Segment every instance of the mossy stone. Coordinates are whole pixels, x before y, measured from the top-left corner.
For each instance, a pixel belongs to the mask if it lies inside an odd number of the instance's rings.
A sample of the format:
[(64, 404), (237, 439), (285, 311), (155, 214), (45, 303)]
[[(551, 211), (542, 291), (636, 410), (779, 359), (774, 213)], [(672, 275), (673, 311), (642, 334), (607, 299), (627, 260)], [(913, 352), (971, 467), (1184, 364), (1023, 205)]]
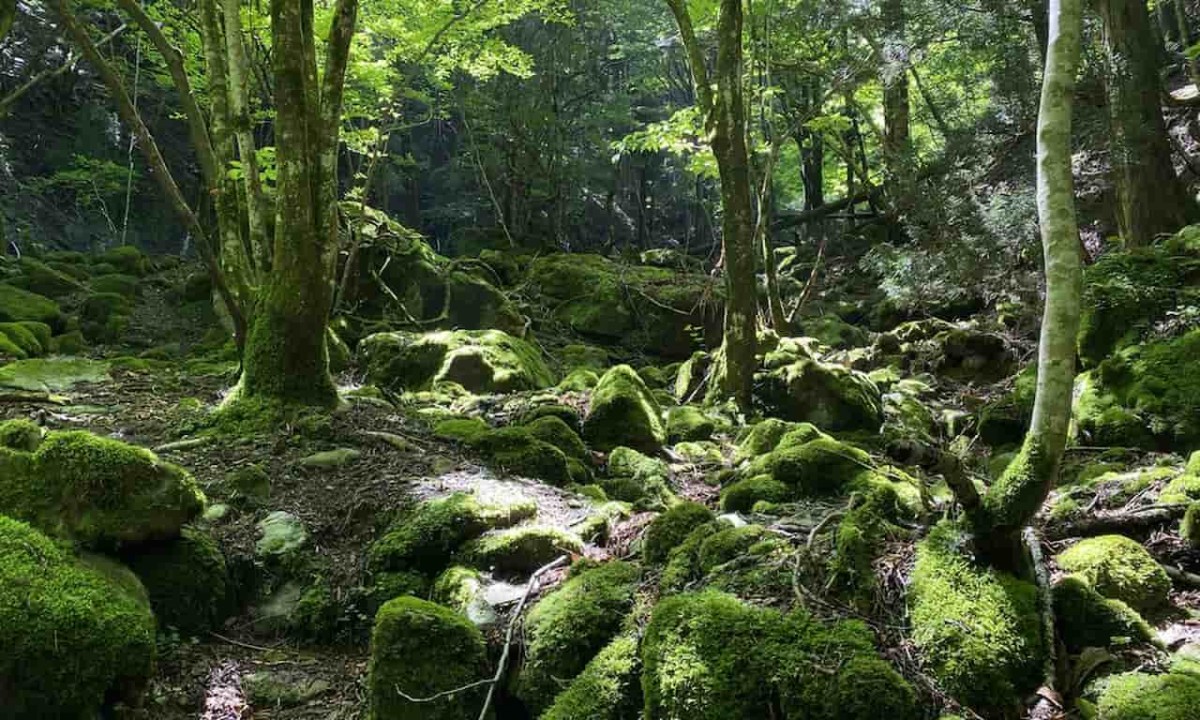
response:
[(460, 330), (429, 333), (423, 335), (399, 332), (372, 335), (359, 342), (360, 352), (365, 360), (368, 380), (379, 386), (413, 391), (425, 390), (440, 382), (456, 382), (470, 392), (511, 392), (545, 388), (554, 384), (554, 376), (536, 348), (526, 341), (498, 330), (470, 331)]
[(186, 526), (177, 539), (148, 548), (125, 559), (145, 587), (160, 627), (172, 627), (185, 635), (200, 636), (217, 627), (229, 610), (228, 574), (223, 553), (213, 538), (200, 529)]
[(533, 436), (559, 449), (568, 457), (584, 462), (589, 460), (588, 450), (577, 432), (558, 416), (548, 415), (537, 418), (523, 427)]
[(482, 686), (451, 694), (430, 702), (412, 702), (403, 696), (423, 699), (473, 683), (489, 676), (486, 643), (478, 628), (465, 617), (448, 608), (412, 597), (401, 597), (390, 601), (381, 608), (376, 616), (371, 639), (367, 686), (372, 720), (460, 720), (477, 716), (481, 708), (486, 688)]
[(624, 445), (647, 453), (657, 453), (666, 439), (666, 429), (662, 421), (660, 406), (641, 378), (627, 365), (619, 365), (606, 372), (592, 394), (590, 410), (584, 424), (584, 437), (593, 448), (606, 452)]
[(43, 435), (41, 427), (29, 420), (17, 419), (0, 422), (0, 447), (22, 452), (31, 453), (37, 450), (41, 443)]
[(878, 387), (864, 374), (835, 364), (827, 364), (812, 360), (801, 360), (786, 366), (760, 374), (755, 383), (755, 400), (764, 414), (786, 420), (811, 423), (828, 431), (858, 430), (875, 431), (883, 424), (882, 396)]
[(1108, 680), (1099, 699), (1097, 720), (1193, 720), (1200, 715), (1200, 677), (1193, 673), (1172, 671), (1168, 673), (1156, 675), (1138, 672), (1125, 673)]
[(568, 456), (556, 446), (537, 437), (526, 427), (508, 427), (487, 432), (475, 439), (472, 445), (486, 457), (489, 465), (520, 476), (538, 479), (555, 486), (562, 487), (570, 483), (572, 479)]
[(669, 442), (676, 443), (690, 441), (699, 441), (711, 439), (717, 428), (716, 422), (699, 409), (691, 406), (682, 406), (670, 409), (667, 416), (667, 434)]
[(78, 718), (95, 716), (106, 701), (125, 700), (135, 704), (152, 671), (155, 652), (155, 628), (153, 615), (143, 601), (96, 571), (82, 565), (43, 534), (17, 520), (0, 516), (0, 684), (3, 688), (4, 714), (14, 718)]
[(577, 432), (582, 426), (582, 419), (579, 411), (569, 405), (558, 403), (537, 405), (526, 412), (521, 416), (521, 423), (526, 424), (531, 424), (540, 418), (549, 416), (559, 418), (573, 430)]
[(1171, 582), (1165, 571), (1140, 543), (1119, 534), (1084, 539), (1059, 554), (1056, 559), (1063, 571), (1077, 574), (1103, 596), (1122, 601), (1141, 612), (1163, 605), (1171, 588)]
[(1200, 502), (1193, 502), (1188, 508), (1182, 521), (1181, 520), (1180, 534), (1181, 538), (1192, 548), (1200, 548)]
[(874, 467), (869, 455), (856, 447), (828, 438), (820, 438), (800, 445), (783, 446), (752, 464), (749, 472), (757, 474), (769, 474), (776, 480), (802, 493), (819, 495), (847, 491), (863, 473), (870, 473)]
[(20, 350), (19, 359), (38, 357), (46, 353), (47, 349), (38, 338), (36, 334), (24, 323), (0, 323), (0, 334)]
[(1153, 630), (1137, 612), (1123, 602), (1106, 598), (1098, 593), (1084, 580), (1075, 576), (1065, 576), (1053, 586), (1053, 603), (1058, 634), (1069, 651), (1077, 653), (1086, 647), (1106, 647), (1121, 641), (1150, 642), (1154, 636)]
[(151, 269), (150, 259), (139, 249), (131, 245), (122, 245), (110, 249), (100, 256), (100, 262), (111, 266), (126, 274), (140, 277), (146, 275)]
[(671, 550), (684, 541), (694, 529), (713, 521), (715, 517), (710, 509), (697, 503), (684, 501), (675, 505), (654, 519), (646, 531), (643, 541), (643, 557), (648, 564), (659, 564), (666, 560)]
[(43, 323), (58, 331), (65, 329), (65, 322), (60, 307), (54, 300), (38, 294), (30, 292), (6, 283), (0, 283), (0, 322), (14, 322), (31, 321)]
[(95, 293), (109, 293), (123, 296), (127, 298), (134, 298), (137, 294), (142, 281), (137, 277), (121, 274), (108, 274), (95, 277), (89, 283), (91, 290)]
[(790, 487), (768, 475), (760, 475), (737, 481), (729, 486), (721, 493), (721, 507), (724, 512), (749, 512), (759, 502), (781, 503), (792, 499), (794, 492)]
[(256, 555), (265, 562), (287, 564), (308, 546), (309, 535), (302, 521), (291, 513), (283, 511), (275, 511), (270, 513), (257, 524), (259, 536), (255, 546)]
[(10, 280), (13, 284), (36, 294), (55, 299), (61, 299), (84, 288), (79, 279), (51, 265), (31, 257), (23, 257), (17, 264), (19, 274)]
[(80, 308), (80, 325), (85, 338), (92, 342), (114, 342), (120, 339), (128, 325), (128, 316), (132, 309), (130, 300), (126, 296), (114, 293), (94, 293), (87, 297)]
[(526, 622), (526, 661), (516, 682), (516, 693), (535, 716), (550, 705), (563, 686), (585, 670), (588, 664), (619, 632), (625, 616), (632, 608), (640, 574), (638, 566), (620, 562), (612, 562), (581, 572), (539, 601), (530, 612)]
[(529, 574), (563, 555), (577, 555), (583, 552), (583, 544), (577, 535), (556, 527), (531, 525), (513, 528), (485, 535), (464, 548), (463, 554), (481, 568), (492, 569), (507, 573)]
[(669, 467), (665, 462), (645, 455), (631, 448), (619, 447), (613, 450), (608, 459), (607, 477), (599, 481), (609, 497), (626, 502), (630, 502), (647, 509), (660, 507), (671, 494), (669, 486)]
[(552, 705), (541, 715), (541, 720), (633, 720), (639, 716), (642, 706), (640, 679), (641, 662), (637, 637), (623, 634), (604, 647), (555, 699)]
[(489, 425), (481, 419), (476, 417), (467, 417), (463, 418), (451, 418), (440, 421), (434, 427), (433, 432), (436, 437), (445, 440), (454, 441), (469, 445), (473, 444), (491, 429)]

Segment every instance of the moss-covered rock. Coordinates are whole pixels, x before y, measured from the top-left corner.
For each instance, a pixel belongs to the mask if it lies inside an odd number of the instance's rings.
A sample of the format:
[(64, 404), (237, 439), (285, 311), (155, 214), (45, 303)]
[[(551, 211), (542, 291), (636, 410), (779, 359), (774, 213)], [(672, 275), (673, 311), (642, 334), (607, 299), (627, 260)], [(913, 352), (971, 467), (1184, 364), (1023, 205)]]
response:
[(576, 368), (568, 373), (564, 379), (558, 384), (557, 388), (565, 392), (586, 392), (591, 390), (599, 383), (600, 377), (596, 371), (585, 368)]
[(552, 704), (541, 717), (541, 720), (635, 720), (642, 710), (642, 699), (640, 682), (641, 664), (638, 639), (630, 635), (623, 635), (616, 638), (595, 656), (563, 692), (559, 693)]
[(716, 431), (717, 425), (715, 421), (697, 408), (690, 406), (681, 406), (672, 409), (668, 412), (666, 425), (668, 440), (673, 443), (689, 441), (700, 441), (710, 439)]
[(826, 494), (847, 491), (863, 475), (871, 472), (874, 467), (869, 455), (856, 447), (826, 437), (822, 437), (800, 445), (785, 445), (752, 463), (749, 471), (755, 474), (768, 474), (779, 482), (806, 494)]
[(490, 426), (480, 418), (474, 417), (452, 418), (440, 421), (434, 427), (433, 431), (435, 436), (441, 439), (458, 442), (468, 445), (475, 444), (487, 433), (491, 430)]
[(552, 485), (561, 487), (570, 483), (573, 479), (567, 455), (556, 446), (537, 437), (526, 427), (509, 427), (490, 431), (473, 440), (473, 446), (485, 456), (490, 466), (518, 475), (542, 480)]
[(205, 500), (192, 477), (182, 468), (163, 462), (147, 450), (83, 432), (52, 432), (42, 441), (37, 450), (25, 463), (26, 475), (0, 476), (0, 512), (29, 521), (48, 533), (65, 535), (85, 545), (108, 547), (138, 544), (177, 536), (181, 527), (201, 514)]
[(67, 392), (76, 385), (87, 382), (102, 382), (109, 379), (108, 371), (109, 365), (105, 362), (79, 358), (48, 358), (21, 360), (0, 366), (0, 386), (28, 391)]
[(981, 330), (958, 327), (942, 332), (934, 340), (939, 346), (939, 354), (933, 369), (939, 374), (959, 380), (985, 383), (994, 382), (1010, 375), (1015, 369), (1015, 356), (1004, 337), (998, 334)]
[(712, 358), (708, 352), (698, 351), (682, 364), (677, 372), (673, 390), (676, 399), (681, 402), (685, 402), (695, 399), (706, 381), (707, 373), (712, 362)]
[(89, 342), (115, 342), (120, 339), (128, 324), (128, 317), (132, 309), (130, 301), (126, 296), (114, 293), (95, 293), (88, 296), (80, 307), (79, 316), (81, 328), (84, 336)]
[(728, 486), (721, 494), (721, 507), (724, 512), (748, 512), (760, 501), (775, 503), (785, 502), (793, 498), (794, 492), (790, 487), (768, 475), (757, 475), (736, 482)]
[(1107, 680), (1099, 700), (1097, 720), (1190, 720), (1200, 716), (1200, 676), (1189, 672), (1172, 671), (1168, 673), (1156, 675), (1138, 672), (1126, 673)]
[(589, 460), (588, 451), (578, 433), (574, 430), (561, 418), (553, 415), (548, 415), (537, 418), (524, 426), (527, 431), (536, 438), (545, 442), (557, 448), (568, 457), (585, 462)]
[(513, 528), (485, 535), (464, 548), (463, 554), (479, 567), (509, 573), (529, 574), (563, 555), (577, 555), (583, 552), (582, 541), (574, 534), (556, 527), (531, 525)]
[(536, 717), (550, 705), (563, 686), (582, 672), (588, 664), (619, 632), (625, 616), (633, 606), (634, 596), (640, 577), (640, 571), (636, 565), (619, 562), (611, 562), (578, 574), (541, 600), (531, 610), (526, 621), (526, 661), (516, 682), (516, 693)]
[(548, 404), (538, 404), (521, 415), (521, 423), (528, 425), (543, 417), (557, 417), (565, 423), (574, 431), (578, 432), (582, 425), (582, 418), (580, 412), (573, 406), (556, 402)]
[(43, 323), (56, 330), (64, 329), (64, 319), (58, 304), (50, 298), (4, 283), (0, 283), (0, 322), (15, 322), (30, 321)]
[(472, 392), (510, 392), (545, 388), (554, 384), (554, 377), (537, 349), (526, 341), (498, 330), (478, 331), (442, 331), (424, 334), (396, 332), (371, 335), (360, 342), (359, 351), (366, 365), (368, 381), (383, 387), (408, 390), (425, 390), (440, 382), (455, 382)]
[(663, 461), (649, 457), (627, 447), (616, 447), (608, 457), (607, 476), (598, 481), (610, 498), (635, 504), (639, 507), (650, 509), (661, 507), (671, 496), (669, 481), (669, 466)]
[(463, 614), (478, 626), (487, 626), (496, 622), (498, 615), (486, 598), (486, 589), (483, 576), (477, 569), (462, 566), (454, 566), (449, 568), (438, 577), (433, 586), (432, 599), (436, 602), (451, 608)]
[(401, 597), (386, 603), (377, 614), (372, 635), (367, 684), (372, 720), (459, 720), (476, 716), (480, 711), (486, 689), (482, 686), (448, 695), (430, 702), (413, 702), (404, 697), (423, 699), (470, 684), (489, 675), (486, 645), (480, 631), (465, 617), (447, 608), (417, 598)]
[(1086, 647), (1105, 647), (1122, 641), (1149, 642), (1154, 638), (1154, 631), (1137, 612), (1123, 602), (1106, 598), (1095, 591), (1082, 578), (1067, 575), (1053, 586), (1053, 604), (1058, 635), (1070, 652), (1077, 653)]
[(141, 250), (134, 246), (128, 245), (123, 245), (106, 250), (99, 258), (100, 263), (110, 265), (127, 275), (144, 276), (151, 270), (150, 260)]
[[(642, 644), (645, 720), (714, 720), (730, 718), (780, 717), (784, 720), (863, 720), (883, 718), (911, 719), (919, 715), (914, 690), (875, 653), (870, 631), (856, 621), (824, 626), (800, 610), (785, 616), (774, 610), (750, 606), (729, 595), (712, 591), (674, 596), (661, 602), (655, 609)], [(812, 657), (821, 656), (822, 666), (833, 669), (832, 673), (812, 672)]]
[[(751, 426), (749, 430), (739, 441), (734, 459), (741, 460), (752, 459), (770, 453), (778, 447), (784, 437), (798, 431), (812, 435), (801, 442), (805, 442), (824, 436), (815, 426), (805, 423), (795, 423), (773, 418), (767, 418)], [(798, 434), (792, 435), (792, 439), (799, 438)]]
[(656, 518), (647, 529), (643, 541), (643, 557), (648, 564), (657, 564), (666, 560), (670, 551), (685, 540), (693, 530), (714, 520), (714, 515), (707, 507), (693, 502), (680, 502)]
[(1195, 549), (1200, 549), (1200, 502), (1193, 502), (1188, 508), (1181, 523), (1180, 530), (1180, 536), (1189, 546)]
[(196, 636), (204, 634), (218, 626), (229, 609), (228, 576), (224, 555), (212, 537), (197, 528), (185, 527), (178, 539), (150, 547), (126, 558), (128, 564), (144, 585), (160, 627), (173, 627), (183, 634)]
[(373, 572), (413, 571), (431, 576), (444, 569), (462, 546), (491, 529), (510, 526), (536, 514), (536, 506), (529, 503), (516, 503), (509, 505), (484, 505), (473, 495), (457, 493), (447, 497), (423, 502), (402, 515), (382, 537), (372, 545), (368, 552), (369, 565)]
[(23, 257), (17, 264), (19, 274), (11, 279), (11, 283), (36, 294), (55, 299), (61, 299), (71, 294), (82, 290), (83, 286), (77, 278), (53, 266), (31, 257)]
[(698, 554), (699, 570), (706, 574), (723, 564), (731, 561), (744, 554), (752, 547), (769, 536), (761, 525), (745, 525), (738, 527), (725, 527), (705, 538), (699, 547)]
[(713, 521), (699, 526), (693, 529), (682, 542), (669, 551), (660, 579), (659, 587), (661, 594), (666, 595), (681, 592), (691, 583), (700, 577), (700, 548), (705, 540), (726, 527), (726, 523)]
[(978, 432), (981, 439), (991, 447), (1002, 447), (1019, 445), (1023, 440), (1031, 419), (1036, 390), (1037, 370), (1036, 364), (1031, 364), (1017, 375), (1012, 390), (1003, 396), (987, 404), (980, 410), (978, 418)]
[(123, 699), (134, 703), (152, 672), (155, 649), (154, 617), (141, 599), (95, 570), (83, 566), (44, 535), (25, 524), (0, 515), (0, 684), (4, 715), (13, 718), (92, 718), (106, 701)]
[[(20, 359), (42, 356), (47, 352), (48, 348), (44, 346), (33, 330), (29, 327), (30, 323), (0, 323), (0, 337), (6, 338), (8, 342), (19, 350), (19, 354), (10, 352), (8, 353)], [(40, 325), (40, 323), (33, 323), (32, 325)]]
[(95, 293), (101, 293), (121, 295), (127, 298), (134, 298), (137, 294), (142, 281), (137, 277), (121, 274), (108, 274), (95, 277), (89, 283), (91, 290)]
[(809, 422), (828, 431), (853, 430), (876, 431), (883, 422), (881, 394), (877, 386), (864, 374), (833, 364), (822, 363), (814, 360), (801, 360), (786, 366), (760, 374), (756, 382), (755, 399), (763, 414), (787, 420)]
[(38, 425), (28, 420), (19, 419), (0, 422), (0, 447), (27, 453), (31, 453), (37, 450), (41, 443), (43, 435), (42, 430)]
[(607, 452), (618, 446), (625, 446), (651, 453), (657, 452), (666, 439), (666, 429), (662, 421), (662, 414), (660, 406), (643, 381), (629, 365), (619, 365), (606, 372), (596, 387), (591, 399), (591, 407), (584, 424), (584, 436), (590, 445), (596, 449)]
[(255, 546), (256, 557), (266, 565), (277, 567), (288, 567), (296, 565), (309, 542), (309, 534), (302, 521), (294, 514), (284, 511), (273, 511), (257, 523), (258, 539)]
[(815, 338), (823, 344), (832, 348), (844, 348), (859, 347), (869, 344), (870, 334), (863, 329), (850, 324), (836, 315), (822, 315), (800, 319), (800, 333), (805, 336)]
[(950, 695), (981, 712), (1004, 712), (1016, 706), (1023, 694), (1036, 688), (1041, 676), (1044, 653), (1036, 586), (976, 565), (961, 547), (964, 537), (955, 526), (943, 521), (918, 545), (917, 560), (911, 579), (909, 599), (913, 642), (921, 652), (925, 664)]
[(1172, 584), (1165, 571), (1141, 544), (1120, 534), (1083, 539), (1058, 555), (1056, 559), (1063, 571), (1075, 573), (1103, 596), (1121, 601), (1142, 612), (1165, 604)]

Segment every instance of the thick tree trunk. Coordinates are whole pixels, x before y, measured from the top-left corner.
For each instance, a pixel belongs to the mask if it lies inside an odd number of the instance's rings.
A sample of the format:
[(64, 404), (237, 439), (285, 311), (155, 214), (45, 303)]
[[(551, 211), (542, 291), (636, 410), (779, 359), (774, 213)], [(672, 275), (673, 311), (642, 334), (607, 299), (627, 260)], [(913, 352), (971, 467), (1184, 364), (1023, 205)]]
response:
[(1127, 244), (1134, 246), (1149, 245), (1158, 234), (1173, 232), (1195, 217), (1195, 207), (1187, 189), (1175, 174), (1169, 141), (1161, 109), (1162, 92), (1159, 75), (1160, 44), (1156, 41), (1145, 0), (1098, 0), (1097, 6), (1103, 20), (1107, 62), (1106, 80), (1112, 135), (1112, 159), (1118, 195), (1117, 221)]
[(886, 167), (893, 180), (902, 177), (908, 165), (906, 161), (910, 145), (910, 96), (908, 70), (908, 51), (906, 37), (906, 20), (904, 0), (885, 0), (882, 9), (884, 32), (881, 62), (881, 78), (884, 89), (884, 128), (883, 148)]
[(6, 37), (15, 19), (16, 13), (16, 0), (0, 0), (0, 42)]
[(329, 373), (326, 337), (331, 302), (338, 227), (336, 160), (346, 62), (357, 11), (357, 0), (339, 0), (329, 37), (324, 79), (318, 80), (311, 2), (290, 0), (272, 0), (271, 11), (275, 84), (277, 167), (277, 202), (272, 269), (263, 286), (250, 331), (243, 365), (244, 370), (238, 398), (330, 408), (337, 403), (337, 393)]
[(1082, 0), (1050, 0), (1050, 38), (1038, 125), (1037, 192), (1047, 288), (1040, 342), (1036, 400), (1031, 424), (1022, 451), (984, 498), (981, 506), (972, 513), (982, 554), (993, 564), (1012, 570), (1022, 566), (1021, 532), (1038, 511), (1054, 483), (1067, 439), (1075, 374), (1075, 340), (1079, 326), (1082, 277), (1078, 223), (1076, 219), (1071, 144), (1074, 88), (1081, 55)]

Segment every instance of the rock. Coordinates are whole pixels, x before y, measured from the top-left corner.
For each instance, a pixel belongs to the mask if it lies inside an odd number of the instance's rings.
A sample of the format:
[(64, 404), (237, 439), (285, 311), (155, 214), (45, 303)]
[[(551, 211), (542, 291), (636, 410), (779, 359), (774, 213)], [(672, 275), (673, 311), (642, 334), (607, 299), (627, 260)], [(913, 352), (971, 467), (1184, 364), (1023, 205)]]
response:
[(574, 432), (578, 433), (582, 426), (582, 419), (578, 410), (571, 406), (555, 402), (551, 404), (538, 405), (532, 408), (521, 416), (521, 423), (528, 425), (540, 419), (548, 416), (560, 419)]
[(160, 627), (172, 627), (187, 636), (200, 636), (217, 627), (229, 610), (228, 575), (224, 556), (216, 542), (207, 534), (197, 528), (185, 527), (178, 538), (167, 543), (154, 546), (126, 557), (127, 563), (144, 585)]
[(376, 617), (371, 639), (367, 684), (371, 715), (374, 720), (459, 720), (476, 717), (480, 712), (487, 689), (482, 685), (428, 702), (413, 702), (405, 698), (426, 698), (476, 682), (490, 675), (486, 643), (478, 628), (465, 617), (450, 609), (416, 598), (402, 597), (390, 601), (381, 608)]
[(1058, 635), (1070, 652), (1077, 653), (1086, 647), (1107, 647), (1115, 643), (1127, 640), (1149, 643), (1154, 637), (1154, 631), (1138, 613), (1123, 602), (1106, 598), (1093, 590), (1085, 580), (1074, 576), (1065, 576), (1053, 586), (1053, 601)]
[(31, 391), (64, 392), (81, 383), (98, 383), (111, 379), (108, 373), (109, 363), (85, 359), (67, 358), (53, 358), (49, 359), (23, 360), (11, 363), (0, 367), (0, 387)]
[(609, 367), (611, 361), (608, 350), (600, 346), (577, 343), (565, 346), (558, 354), (559, 360), (564, 368), (577, 369), (587, 369), (602, 372)]
[(751, 426), (749, 432), (738, 441), (735, 459), (740, 461), (754, 458), (771, 453), (780, 445), (785, 436), (789, 436), (789, 445), (797, 441), (802, 443), (825, 436), (814, 425), (807, 423), (794, 423), (774, 418), (767, 418)]
[(829, 431), (860, 430), (877, 431), (883, 421), (880, 390), (864, 374), (836, 365), (809, 360), (800, 361), (759, 375), (756, 385), (756, 402), (764, 414), (786, 420), (808, 422)]
[(270, 562), (285, 562), (296, 555), (307, 546), (309, 535), (302, 522), (293, 514), (283, 511), (273, 511), (257, 524), (259, 538), (256, 543), (256, 556)]
[(1014, 369), (1015, 357), (1004, 337), (994, 333), (959, 327), (940, 334), (934, 339), (940, 346), (940, 353), (933, 370), (942, 375), (965, 381), (984, 383), (994, 382), (1011, 375)]
[(190, 474), (181, 468), (161, 461), (148, 450), (84, 432), (50, 432), (32, 454), (15, 452), (7, 457), (11, 472), (0, 474), (0, 512), (29, 522), (52, 534), (68, 536), (85, 546), (115, 548), (175, 537), (183, 526), (200, 515), (206, 501)]
[(870, 335), (867, 331), (846, 322), (835, 315), (822, 315), (824, 316), (803, 318), (800, 322), (800, 334), (804, 336), (814, 338), (823, 344), (832, 348), (849, 348), (866, 346), (870, 341)]
[(695, 407), (687, 406), (681, 406), (669, 410), (667, 417), (667, 432), (668, 440), (673, 443), (688, 441), (710, 440), (716, 431), (716, 422)]
[(17, 264), (19, 274), (10, 280), (11, 284), (42, 296), (56, 300), (60, 300), (72, 294), (83, 290), (83, 286), (78, 279), (39, 260), (27, 256), (21, 258)]
[[(826, 626), (799, 608), (786, 616), (773, 609), (754, 607), (724, 593), (710, 591), (671, 596), (656, 605), (642, 643), (644, 705), (646, 720), (688, 717), (703, 720), (761, 717), (762, 707), (779, 707), (782, 718), (838, 718), (842, 720), (912, 720), (921, 716), (913, 688), (875, 652), (871, 632), (854, 620)], [(828, 673), (812, 673), (813, 654), (819, 655)]]
[(241, 678), (242, 689), (253, 707), (267, 709), (291, 708), (303, 705), (331, 690), (332, 686), (323, 679), (307, 677), (300, 673), (283, 670), (263, 670), (249, 673)]
[(584, 437), (593, 448), (603, 451), (610, 451), (617, 446), (625, 446), (649, 453), (656, 453), (666, 440), (666, 430), (662, 422), (660, 406), (641, 378), (628, 365), (619, 365), (604, 373), (592, 396), (590, 410), (584, 423)]
[(598, 481), (608, 497), (625, 502), (632, 503), (641, 508), (660, 508), (672, 495), (669, 484), (670, 470), (666, 462), (646, 456), (628, 447), (616, 447), (608, 457), (607, 476)]
[(641, 664), (637, 637), (624, 635), (615, 639), (601, 650), (556, 698), (553, 703), (542, 716), (542, 720), (625, 720), (638, 717), (642, 706), (642, 697), (640, 684)]
[[(571, 458), (556, 446), (534, 435), (528, 427), (510, 427), (489, 431), (478, 436), (471, 442), (471, 446), (481, 452), (492, 467), (520, 476), (538, 479), (555, 486), (561, 487), (570, 483), (573, 479)], [(555, 436), (556, 441), (567, 443), (567, 436)], [(559, 421), (561, 428), (569, 433), (573, 432)], [(574, 457), (575, 463), (580, 463), (579, 457)]]
[(1032, 416), (1036, 391), (1037, 365), (1032, 363), (1017, 375), (1012, 391), (986, 405), (979, 413), (978, 432), (980, 438), (991, 447), (1004, 447), (1022, 444)]
[(1189, 506), (1181, 523), (1180, 530), (1180, 536), (1191, 548), (1196, 549), (1200, 548), (1200, 502), (1193, 502)]
[(108, 250), (99, 258), (100, 262), (110, 265), (128, 275), (141, 276), (146, 275), (151, 269), (149, 258), (137, 247), (129, 245), (122, 245)]
[(577, 574), (561, 586), (538, 601), (530, 611), (525, 623), (526, 643), (525, 663), (516, 681), (516, 694), (536, 717), (551, 704), (561, 687), (583, 672), (589, 661), (616, 636), (625, 617), (632, 608), (641, 573), (637, 566), (621, 562), (610, 562)]
[(422, 335), (402, 332), (382, 333), (369, 336), (360, 343), (360, 351), (365, 361), (369, 381), (382, 387), (415, 391), (428, 389), (436, 383), (453, 382), (472, 392), (510, 392), (544, 388), (554, 385), (554, 377), (537, 350), (527, 342), (498, 330), (479, 331), (441, 331)]
[(1121, 535), (1109, 535), (1081, 540), (1058, 555), (1056, 560), (1063, 571), (1078, 574), (1080, 578), (1103, 596), (1121, 601), (1140, 611), (1153, 609), (1164, 604), (1171, 588), (1171, 582), (1165, 571), (1140, 543)]
[(54, 300), (5, 283), (0, 283), (0, 322), (14, 322), (31, 321), (43, 323), (58, 331), (65, 329), (65, 321), (58, 305)]
[(742, 513), (750, 512), (757, 503), (763, 501), (774, 503), (786, 502), (794, 497), (794, 492), (790, 487), (768, 475), (759, 475), (738, 481), (728, 486), (721, 494), (721, 508), (724, 512), (733, 513), (738, 512)]
[(702, 505), (692, 502), (680, 502), (656, 518), (649, 526), (644, 537), (642, 546), (643, 558), (647, 564), (659, 564), (666, 560), (671, 550), (685, 540), (694, 529), (702, 525), (712, 522), (715, 518), (711, 510)]
[(41, 444), (43, 436), (42, 429), (32, 421), (20, 419), (0, 422), (0, 447), (27, 453), (34, 453)]
[(707, 374), (712, 363), (712, 359), (708, 352), (698, 351), (681, 365), (677, 373), (673, 389), (675, 398), (681, 402), (685, 402), (695, 399), (707, 378)]
[(977, 565), (960, 549), (963, 539), (956, 527), (943, 521), (919, 545), (909, 595), (913, 642), (922, 654), (925, 666), (950, 695), (978, 712), (1000, 714), (1016, 706), (1022, 697), (1036, 688), (1042, 679), (1043, 647), (1037, 588), (1031, 584)]
[(443, 570), (462, 546), (491, 529), (508, 527), (531, 517), (537, 513), (537, 506), (530, 502), (519, 502), (506, 505), (483, 505), (472, 495), (457, 493), (447, 497), (423, 502), (401, 516), (385, 535), (373, 544), (368, 553), (369, 566), (373, 572), (392, 571), (411, 571), (431, 576)]
[(582, 553), (583, 545), (578, 536), (556, 527), (544, 526), (522, 526), (485, 535), (464, 548), (464, 555), (472, 560), (479, 567), (507, 573), (529, 574), (563, 555), (577, 555)]
[(1108, 680), (1099, 699), (1097, 720), (1194, 720), (1200, 712), (1200, 677), (1193, 672), (1174, 669), (1167, 673), (1156, 675), (1140, 672), (1124, 673)]
[(116, 343), (122, 336), (127, 326), (132, 308), (132, 302), (128, 297), (114, 293), (93, 293), (84, 300), (79, 313), (81, 328), (84, 336), (88, 341), (98, 343)]
[(358, 450), (350, 448), (341, 448), (327, 451), (319, 452), (301, 459), (298, 465), (310, 469), (325, 469), (341, 467), (356, 461), (362, 457), (362, 453)]
[(461, 566), (455, 566), (449, 568), (439, 576), (434, 584), (432, 597), (434, 601), (451, 608), (463, 614), (477, 626), (485, 627), (495, 624), (499, 617), (488, 598), (487, 589), (483, 576), (478, 570)]
[(546, 415), (529, 422), (523, 427), (534, 437), (557, 448), (568, 457), (584, 462), (590, 461), (589, 453), (578, 433), (558, 416)]
[(106, 701), (125, 700), (135, 705), (153, 670), (155, 650), (155, 623), (148, 606), (124, 584), (78, 562), (56, 543), (24, 523), (0, 515), (0, 685), (3, 689), (4, 715), (15, 718), (54, 717), (68, 718), (95, 717)]

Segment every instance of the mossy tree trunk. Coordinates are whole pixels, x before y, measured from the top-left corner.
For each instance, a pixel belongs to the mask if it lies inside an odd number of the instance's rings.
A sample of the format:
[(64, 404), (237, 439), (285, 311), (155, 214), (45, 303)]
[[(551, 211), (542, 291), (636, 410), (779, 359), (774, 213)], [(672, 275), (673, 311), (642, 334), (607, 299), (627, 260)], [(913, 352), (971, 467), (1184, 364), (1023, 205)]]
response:
[(1037, 193), (1047, 287), (1040, 341), (1036, 399), (1032, 421), (1021, 452), (972, 512), (981, 554), (992, 564), (1015, 571), (1024, 565), (1020, 533), (1041, 507), (1054, 483), (1067, 439), (1075, 374), (1075, 341), (1079, 326), (1082, 283), (1079, 232), (1076, 218), (1071, 145), (1074, 86), (1081, 56), (1082, 0), (1049, 0), (1049, 42), (1038, 124)]
[(1126, 243), (1132, 246), (1148, 246), (1159, 233), (1172, 233), (1196, 217), (1196, 207), (1185, 186), (1175, 173), (1170, 145), (1162, 112), (1162, 91), (1159, 73), (1161, 44), (1155, 36), (1145, 0), (1096, 0), (1103, 23), (1107, 70), (1105, 74), (1112, 134), (1112, 160), (1118, 196), (1117, 215), (1118, 224)]
[(910, 89), (908, 73), (908, 49), (906, 35), (906, 14), (903, 0), (885, 0), (882, 7), (882, 16), (884, 33), (881, 62), (881, 78), (884, 89), (884, 129), (883, 146), (885, 165), (893, 181), (905, 175), (911, 135), (910, 116)]
[(750, 408), (756, 350), (757, 308), (755, 261), (755, 227), (743, 87), (743, 32), (744, 18), (742, 0), (721, 0), (717, 29), (718, 44), (715, 71), (710, 80), (706, 56), (696, 35), (686, 0), (666, 0), (675, 18), (688, 59), (699, 105), (704, 115), (710, 144), (717, 162), (720, 176), (723, 216), (722, 240), (727, 295), (725, 320), (723, 377), (715, 379), (724, 393), (733, 397), (742, 408)]
[(338, 0), (327, 42), (323, 76), (318, 73), (313, 27), (313, 8), (309, 0), (271, 0), (271, 15), (275, 88), (277, 163), (277, 202), (271, 271), (262, 284), (247, 343), (239, 398), (328, 407), (338, 400), (329, 371), (326, 337), (332, 294), (338, 230), (336, 165), (345, 75), (357, 11), (357, 0)]
[(6, 37), (15, 19), (16, 11), (16, 0), (0, 0), (0, 42)]

